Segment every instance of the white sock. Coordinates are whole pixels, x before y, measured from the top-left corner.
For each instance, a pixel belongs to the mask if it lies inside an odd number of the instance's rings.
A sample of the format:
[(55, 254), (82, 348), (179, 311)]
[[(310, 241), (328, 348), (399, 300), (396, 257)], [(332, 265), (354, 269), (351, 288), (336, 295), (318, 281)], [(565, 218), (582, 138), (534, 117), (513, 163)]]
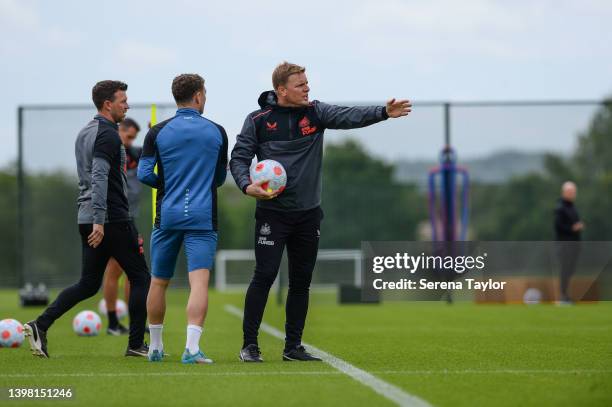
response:
[(149, 348), (151, 352), (154, 350), (162, 351), (163, 347), (162, 336), (163, 324), (149, 324), (150, 335), (151, 343)]
[(199, 351), (199, 343), (203, 328), (199, 326), (191, 324), (187, 326), (187, 336), (186, 347), (189, 351), (189, 353), (193, 355)]

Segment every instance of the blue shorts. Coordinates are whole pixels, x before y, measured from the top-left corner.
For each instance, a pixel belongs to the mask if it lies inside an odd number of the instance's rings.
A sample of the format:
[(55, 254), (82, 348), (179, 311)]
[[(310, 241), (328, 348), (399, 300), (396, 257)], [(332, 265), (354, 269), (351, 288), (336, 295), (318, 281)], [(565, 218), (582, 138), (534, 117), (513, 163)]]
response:
[(189, 272), (199, 269), (206, 269), (210, 270), (213, 266), (217, 244), (217, 232), (213, 231), (195, 230), (166, 230), (155, 227), (153, 230), (151, 238), (151, 254), (152, 276), (163, 279), (171, 279), (174, 274), (176, 260), (182, 244), (184, 245), (188, 268)]

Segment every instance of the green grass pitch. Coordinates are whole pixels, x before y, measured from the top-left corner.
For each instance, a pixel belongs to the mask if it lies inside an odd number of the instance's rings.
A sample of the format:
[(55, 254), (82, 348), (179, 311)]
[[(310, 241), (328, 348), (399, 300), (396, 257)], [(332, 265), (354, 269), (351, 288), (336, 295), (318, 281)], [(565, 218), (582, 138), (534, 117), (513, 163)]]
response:
[[(332, 294), (313, 294), (304, 340), (333, 355), (436, 406), (612, 406), (612, 302), (569, 307), (540, 306), (424, 303), (387, 303), (380, 305), (338, 306)], [(241, 342), (241, 321), (223, 309), (226, 303), (241, 307), (243, 295), (211, 293), (209, 312), (201, 344), (206, 353), (216, 361), (214, 365), (183, 366), (179, 361), (185, 342), (185, 307), (187, 291), (169, 290), (164, 339), (166, 351), (172, 355), (162, 363), (150, 363), (144, 359), (122, 357), (127, 341), (126, 337), (77, 337), (71, 330), (71, 320), (79, 310), (96, 309), (99, 296), (79, 305), (56, 323), (49, 333), (50, 360), (31, 357), (27, 340), (20, 349), (0, 349), (0, 388), (17, 387), (73, 387), (75, 400), (33, 402), (0, 400), (0, 405), (107, 406), (112, 405), (179, 406), (212, 405), (313, 406), (364, 405), (373, 406), (394, 405), (389, 400), (325, 363), (290, 363), (281, 361), (282, 341), (262, 332), (259, 340), (266, 363), (253, 365), (239, 363), (237, 355)], [(0, 319), (10, 317), (26, 322), (38, 314), (39, 309), (22, 309), (17, 306), (17, 292), (0, 290)], [(283, 330), (284, 310), (270, 300), (265, 315), (266, 323)]]

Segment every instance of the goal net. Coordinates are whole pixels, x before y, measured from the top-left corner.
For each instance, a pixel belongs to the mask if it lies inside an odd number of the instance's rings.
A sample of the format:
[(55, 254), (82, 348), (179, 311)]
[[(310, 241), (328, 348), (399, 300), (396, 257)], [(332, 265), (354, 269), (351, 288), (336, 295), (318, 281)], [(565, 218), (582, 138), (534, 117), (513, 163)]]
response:
[[(340, 250), (326, 249), (319, 250), (311, 287), (315, 289), (332, 289), (341, 284), (350, 284), (358, 286), (361, 284), (361, 250)], [(255, 254), (253, 250), (220, 250), (217, 254), (215, 266), (215, 287), (218, 291), (243, 290), (247, 287), (252, 277), (255, 266)], [(286, 255), (282, 261), (279, 273), (273, 286), (286, 286), (288, 265)]]

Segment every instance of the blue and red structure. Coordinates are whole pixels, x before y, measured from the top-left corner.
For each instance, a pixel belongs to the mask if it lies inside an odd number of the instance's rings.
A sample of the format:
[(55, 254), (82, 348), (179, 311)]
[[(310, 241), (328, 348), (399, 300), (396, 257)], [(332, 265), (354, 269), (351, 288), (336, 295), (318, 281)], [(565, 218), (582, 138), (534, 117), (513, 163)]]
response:
[[(429, 171), (429, 207), (432, 235), (432, 241), (439, 241), (450, 242), (467, 240), (469, 213), (468, 201), (469, 193), (469, 175), (467, 169), (456, 164), (456, 154), (450, 145), (446, 145), (440, 155), (440, 164)], [(458, 226), (457, 218), (461, 219)], [(459, 200), (461, 205), (456, 205)], [(462, 188), (458, 194), (458, 188)], [(437, 190), (439, 185), (439, 194)]]

